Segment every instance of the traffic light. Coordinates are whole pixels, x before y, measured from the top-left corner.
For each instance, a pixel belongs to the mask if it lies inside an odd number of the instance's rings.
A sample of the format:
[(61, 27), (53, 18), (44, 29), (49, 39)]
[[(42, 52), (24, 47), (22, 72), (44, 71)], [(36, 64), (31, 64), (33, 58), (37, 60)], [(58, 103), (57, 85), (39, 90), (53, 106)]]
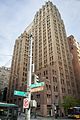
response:
[(34, 78), (34, 82), (35, 84), (39, 82), (39, 78), (35, 73)]
[(39, 79), (39, 78), (36, 74), (32, 74), (32, 83), (36, 84), (36, 83), (40, 82)]

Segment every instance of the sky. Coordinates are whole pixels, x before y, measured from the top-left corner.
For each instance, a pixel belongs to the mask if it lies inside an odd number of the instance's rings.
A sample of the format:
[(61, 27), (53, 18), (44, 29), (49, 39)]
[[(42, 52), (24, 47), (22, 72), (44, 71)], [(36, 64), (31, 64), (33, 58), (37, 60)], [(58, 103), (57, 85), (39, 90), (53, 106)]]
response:
[[(24, 31), (27, 26), (33, 21), (34, 17), (34, 16), (39, 9), (40, 8), (44, 5), (47, 0), (0, 0), (0, 66), (3, 66), (10, 67), (11, 63), (12, 56), (14, 47), (15, 41)], [(74, 35), (75, 39), (79, 42), (80, 42), (80, 9), (80, 0), (50, 0), (52, 1), (54, 5), (56, 5), (60, 13), (65, 25), (67, 36), (72, 35), (70, 34)]]

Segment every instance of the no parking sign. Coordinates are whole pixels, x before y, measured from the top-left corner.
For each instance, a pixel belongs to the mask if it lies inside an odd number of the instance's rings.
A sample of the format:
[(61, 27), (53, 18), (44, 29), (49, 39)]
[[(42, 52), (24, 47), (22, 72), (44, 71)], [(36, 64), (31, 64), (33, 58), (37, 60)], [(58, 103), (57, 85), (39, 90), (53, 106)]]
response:
[(28, 98), (24, 98), (23, 103), (23, 108), (29, 108), (29, 102)]

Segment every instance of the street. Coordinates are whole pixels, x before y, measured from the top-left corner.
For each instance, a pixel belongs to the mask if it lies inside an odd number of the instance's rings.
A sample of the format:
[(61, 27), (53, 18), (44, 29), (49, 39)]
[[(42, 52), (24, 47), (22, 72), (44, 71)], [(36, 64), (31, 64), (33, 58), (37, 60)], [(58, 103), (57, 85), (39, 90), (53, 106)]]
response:
[[(60, 118), (56, 119), (52, 117), (50, 117), (46, 118), (37, 116), (37, 118), (33, 118), (35, 117), (31, 118), (31, 120), (73, 120), (71, 119), (64, 119)], [(24, 113), (22, 116), (21, 114), (18, 118), (18, 120), (25, 120), (25, 118)]]

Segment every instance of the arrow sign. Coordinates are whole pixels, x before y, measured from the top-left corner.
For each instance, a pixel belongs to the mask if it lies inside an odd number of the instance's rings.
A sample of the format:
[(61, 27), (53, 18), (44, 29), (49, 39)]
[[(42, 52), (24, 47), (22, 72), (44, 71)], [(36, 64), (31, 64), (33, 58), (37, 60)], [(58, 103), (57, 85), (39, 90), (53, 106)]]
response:
[(27, 93), (22, 91), (16, 91), (15, 89), (14, 94), (14, 95), (26, 97)]
[(31, 84), (30, 88), (35, 88), (40, 87), (45, 85), (45, 83), (43, 82), (39, 82), (41, 83)]

